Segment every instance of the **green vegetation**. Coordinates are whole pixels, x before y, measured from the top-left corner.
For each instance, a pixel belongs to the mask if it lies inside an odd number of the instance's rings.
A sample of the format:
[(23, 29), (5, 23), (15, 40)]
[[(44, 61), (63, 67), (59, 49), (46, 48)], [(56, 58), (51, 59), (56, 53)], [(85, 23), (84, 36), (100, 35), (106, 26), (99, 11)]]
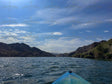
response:
[(70, 56), (74, 57), (87, 58), (98, 59), (111, 60), (112, 60), (112, 39), (111, 39), (107, 41), (102, 41), (97, 43), (96, 47), (94, 42), (93, 44), (86, 46), (82, 47), (78, 49), (73, 53), (68, 56)]

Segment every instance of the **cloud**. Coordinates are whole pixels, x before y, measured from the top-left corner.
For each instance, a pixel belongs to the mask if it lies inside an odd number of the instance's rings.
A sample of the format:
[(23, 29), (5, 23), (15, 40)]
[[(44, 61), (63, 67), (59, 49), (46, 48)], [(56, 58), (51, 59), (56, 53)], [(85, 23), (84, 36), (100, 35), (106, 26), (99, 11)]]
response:
[[(98, 15), (99, 16), (92, 15), (92, 16), (88, 14), (89, 15), (84, 15), (84, 16), (80, 14), (76, 13), (79, 11), (81, 12), (82, 11), (77, 9), (79, 8), (74, 7), (72, 8), (48, 8), (37, 11), (35, 15), (33, 16), (32, 17), (32, 21), (30, 21), (30, 23), (45, 24), (50, 24), (51, 26), (56, 25), (63, 25), (61, 24), (65, 25), (70, 24), (75, 24), (79, 26), (77, 27), (85, 27), (85, 26), (98, 24), (106, 22), (112, 22), (112, 19), (111, 18), (107, 19), (108, 18), (102, 18), (101, 14), (100, 16)], [(36, 19), (37, 18), (41, 19), (38, 21), (33, 19)]]
[(53, 32), (53, 35), (62, 35), (62, 33), (60, 32)]
[(104, 40), (109, 40), (111, 38), (105, 37), (97, 37), (96, 39), (98, 42)]
[(105, 19), (103, 20), (91, 21), (84, 22), (80, 22), (77, 24), (72, 24), (71, 28), (73, 29), (77, 29), (75, 30), (80, 29), (84, 29), (91, 28), (91, 26), (96, 26), (100, 24), (108, 22), (112, 22), (112, 19)]
[(89, 30), (85, 31), (89, 33), (91, 32), (93, 32)]
[[(26, 43), (31, 46), (36, 46), (36, 47), (41, 49), (45, 51), (56, 53), (65, 53), (73, 51), (79, 47), (81, 47), (81, 46), (94, 42), (91, 40), (82, 40), (78, 38), (68, 37), (62, 37), (53, 39), (51, 38), (44, 38), (44, 40), (38, 40), (43, 37), (39, 36), (41, 37), (38, 36), (43, 33), (36, 34), (37, 33), (31, 33), (27, 31), (23, 30), (15, 29), (3, 29), (5, 30), (0, 30), (0, 41), (6, 43), (15, 43), (17, 42), (22, 43)], [(61, 35), (64, 33), (58, 32), (54, 32), (50, 33), (44, 33), (42, 34), (46, 36), (47, 35)]]
[(41, 49), (45, 51), (56, 53), (62, 53), (69, 52), (73, 51), (79, 47), (90, 43), (94, 41), (91, 40), (82, 40), (77, 38), (69, 37), (60, 37), (56, 38), (48, 37), (50, 38), (45, 38), (43, 37), (50, 36), (59, 36), (64, 34), (61, 32), (51, 32), (41, 33), (31, 32), (33, 33), (24, 30), (16, 29), (2, 29), (4, 30), (0, 30), (0, 41), (6, 43), (15, 43), (17, 42), (22, 43), (26, 43), (31, 46), (34, 47), (32, 46), (36, 46), (36, 47)]
[(63, 24), (75, 22), (76, 18), (77, 17), (64, 17), (66, 18), (61, 18), (54, 21), (51, 25), (57, 25), (61, 24), (62, 25)]
[[(79, 47), (89, 44), (93, 42), (92, 40), (87, 40), (71, 37), (65, 37), (51, 38), (52, 37), (48, 38), (42, 38), (42, 34), (44, 36), (49, 35), (47, 36), (51, 35), (49, 36), (55, 35), (53, 36), (57, 35), (55, 36), (60, 35), (64, 34), (63, 33), (59, 32), (51, 32), (41, 33), (37, 33), (31, 32), (33, 33), (24, 30), (16, 29), (3, 29), (5, 30), (0, 30), (0, 41), (6, 43), (13, 43), (17, 42), (22, 43), (26, 43), (31, 46), (36, 46), (38, 48), (42, 49), (42, 50), (54, 53), (67, 53), (75, 50)], [(45, 40), (40, 40), (41, 38)]]
[(37, 33), (38, 36), (42, 36), (51, 35), (58, 35), (59, 36), (64, 34), (61, 32), (45, 32), (43, 33)]
[(45, 8), (47, 9), (38, 10), (34, 16), (32, 17), (38, 17), (45, 20), (49, 20), (52, 21), (60, 18), (65, 17), (66, 14), (66, 16), (72, 13), (73, 11), (72, 12), (73, 8)]
[(71, 27), (73, 29), (77, 29), (75, 30), (80, 29), (85, 29), (90, 27), (91, 26), (97, 24), (95, 23), (81, 23), (74, 25), (73, 23)]
[(44, 24), (49, 24), (50, 26), (57, 25), (64, 25), (75, 22), (76, 21), (77, 23), (76, 18), (77, 17), (72, 16), (68, 17), (67, 17), (56, 19), (53, 20), (53, 17), (52, 20), (47, 20), (43, 21), (45, 20), (41, 21), (30, 21), (29, 23)]
[(15, 30), (11, 29), (2, 29), (4, 30), (0, 30), (0, 34), (5, 35), (12, 35), (23, 34), (28, 33), (28, 32), (24, 30), (14, 29)]
[(7, 18), (10, 20), (17, 20), (17, 18), (9, 17)]
[(98, 41), (104, 40), (104, 39), (100, 37), (99, 39), (99, 37), (95, 39)]
[(104, 21), (111, 22), (112, 22), (112, 19), (107, 19)]
[(81, 0), (68, 0), (68, 2), (67, 3), (71, 5), (75, 5), (83, 7), (91, 5), (96, 3), (100, 1), (96, 0), (85, 0), (87, 1)]
[(104, 33), (108, 33), (110, 31), (106, 30), (105, 29)]
[(75, 50), (79, 47), (89, 44), (93, 42), (92, 40), (83, 40), (76, 38), (64, 38), (62, 37), (58, 39), (47, 39), (43, 42), (39, 42), (41, 43), (37, 45), (39, 46), (36, 46), (45, 51), (46, 51), (54, 53), (67, 53)]
[[(70, 15), (73, 13), (73, 12), (77, 10), (78, 9), (74, 7), (68, 8), (64, 7), (66, 8), (48, 8), (42, 9), (37, 11), (36, 14), (34, 14), (31, 18), (32, 21), (29, 20), (30, 23), (47, 24), (54, 25), (56, 25), (64, 24), (72, 22), (77, 18), (73, 16)], [(41, 20), (38, 21), (35, 19), (39, 18)]]
[[(67, 7), (60, 7), (60, 6), (56, 8), (57, 7), (47, 8), (41, 9), (36, 11), (36, 13), (31, 17), (29, 21), (26, 21), (30, 23), (41, 24), (47, 24), (52, 26), (57, 25), (72, 25), (72, 24), (76, 25), (81, 24), (80, 27), (82, 24), (82, 28), (84, 26), (85, 28), (85, 25), (94, 24), (94, 25), (96, 24), (100, 24), (102, 22), (106, 22), (105, 20), (110, 17), (107, 16), (107, 13), (101, 14), (103, 15), (99, 14), (100, 12), (99, 10), (98, 12), (93, 9), (94, 7), (91, 6), (93, 6), (95, 3), (98, 7), (97, 3), (100, 4), (100, 1), (96, 0), (89, 0), (85, 1), (79, 0), (68, 0), (66, 4), (67, 4)], [(91, 8), (90, 10), (88, 6), (90, 6), (93, 8)], [(110, 18), (109, 20), (106, 21), (112, 21)], [(86, 7), (88, 7), (86, 11), (85, 12)], [(93, 13), (87, 13), (89, 12), (95, 12)], [(104, 2), (104, 1), (105, 0), (101, 1)], [(89, 24), (84, 24), (87, 23)], [(103, 10), (102, 8), (101, 10)]]
[[(30, 33), (28, 31), (16, 29), (1, 29), (0, 32), (0, 41), (5, 43), (9, 43), (22, 42), (26, 42), (23, 40), (25, 39), (21, 37), (26, 36)], [(31, 41), (31, 40), (30, 39), (30, 41)]]
[(29, 25), (25, 24), (2, 24), (4, 25), (0, 25), (0, 27), (27, 27)]
[[(91, 26), (97, 25), (103, 22), (107, 22), (112, 21), (112, 19), (110, 18), (112, 14), (110, 12), (109, 14), (102, 10), (104, 10), (104, 8), (102, 8), (102, 6), (104, 3), (105, 2), (111, 2), (109, 1), (101, 0), (103, 1), (95, 0), (86, 0), (88, 1), (80, 0), (66, 0), (68, 1), (64, 1), (65, 5), (57, 5), (57, 3), (54, 4), (57, 6), (50, 7), (50, 5), (48, 9), (48, 7), (39, 9), (31, 16), (32, 17), (24, 22), (26, 22), (34, 24), (42, 24), (40, 25), (44, 24), (49, 26), (53, 26), (58, 25), (58, 26), (62, 25), (62, 26), (64, 25), (71, 26), (75, 27), (72, 29), (80, 29), (87, 28), (91, 28)], [(96, 8), (100, 9), (100, 11), (95, 9), (98, 9)], [(109, 6), (106, 8), (105, 9), (109, 8), (110, 10)], [(109, 12), (111, 11), (107, 10), (105, 11), (109, 11)], [(101, 9), (100, 7), (101, 5)], [(103, 11), (103, 14), (102, 12)]]
[(60, 32), (47, 32), (43, 33), (29, 32), (24, 30), (16, 29), (1, 29), (0, 32), (0, 42), (9, 43), (13, 43), (17, 42), (21, 43), (21, 42), (29, 44), (31, 46), (37, 46), (38, 44), (39, 42), (40, 44), (41, 39), (51, 39), (55, 37), (56, 36), (60, 36), (64, 34)]

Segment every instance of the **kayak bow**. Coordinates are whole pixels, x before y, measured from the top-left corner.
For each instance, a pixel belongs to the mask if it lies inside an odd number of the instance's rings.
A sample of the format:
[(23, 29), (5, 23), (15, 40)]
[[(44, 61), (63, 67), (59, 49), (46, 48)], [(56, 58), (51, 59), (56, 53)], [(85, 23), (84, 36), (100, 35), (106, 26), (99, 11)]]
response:
[(90, 83), (79, 76), (74, 73), (70, 71), (67, 72), (55, 81), (51, 84), (90, 84)]

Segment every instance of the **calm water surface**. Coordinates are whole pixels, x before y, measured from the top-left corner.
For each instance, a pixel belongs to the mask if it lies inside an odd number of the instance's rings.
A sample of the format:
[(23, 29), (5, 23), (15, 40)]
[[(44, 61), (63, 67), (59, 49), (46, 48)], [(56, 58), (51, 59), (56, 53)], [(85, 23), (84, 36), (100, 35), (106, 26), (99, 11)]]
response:
[(26, 58), (22, 57), (24, 58), (0, 58), (0, 84), (50, 84), (59, 77), (66, 72), (66, 71), (71, 70), (75, 73), (79, 75), (93, 84), (112, 84), (112, 61), (104, 61), (94, 60), (79, 58), (60, 57), (47, 57), (49, 58), (42, 57), (34, 58), (36, 57)]

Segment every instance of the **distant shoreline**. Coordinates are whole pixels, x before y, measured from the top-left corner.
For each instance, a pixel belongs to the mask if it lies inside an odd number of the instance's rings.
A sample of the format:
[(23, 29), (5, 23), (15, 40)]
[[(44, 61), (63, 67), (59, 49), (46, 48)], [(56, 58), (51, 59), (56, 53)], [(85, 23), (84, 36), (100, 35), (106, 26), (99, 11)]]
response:
[(35, 47), (30, 47), (29, 45), (22, 43), (18, 43), (8, 44), (0, 42), (0, 57), (69, 57), (84, 58), (94, 59), (103, 60), (112, 60), (112, 39), (111, 39), (107, 41), (104, 40), (99, 42), (95, 42), (91, 44), (86, 46), (80, 47), (75, 51), (70, 53), (58, 54), (49, 53), (41, 50)]

